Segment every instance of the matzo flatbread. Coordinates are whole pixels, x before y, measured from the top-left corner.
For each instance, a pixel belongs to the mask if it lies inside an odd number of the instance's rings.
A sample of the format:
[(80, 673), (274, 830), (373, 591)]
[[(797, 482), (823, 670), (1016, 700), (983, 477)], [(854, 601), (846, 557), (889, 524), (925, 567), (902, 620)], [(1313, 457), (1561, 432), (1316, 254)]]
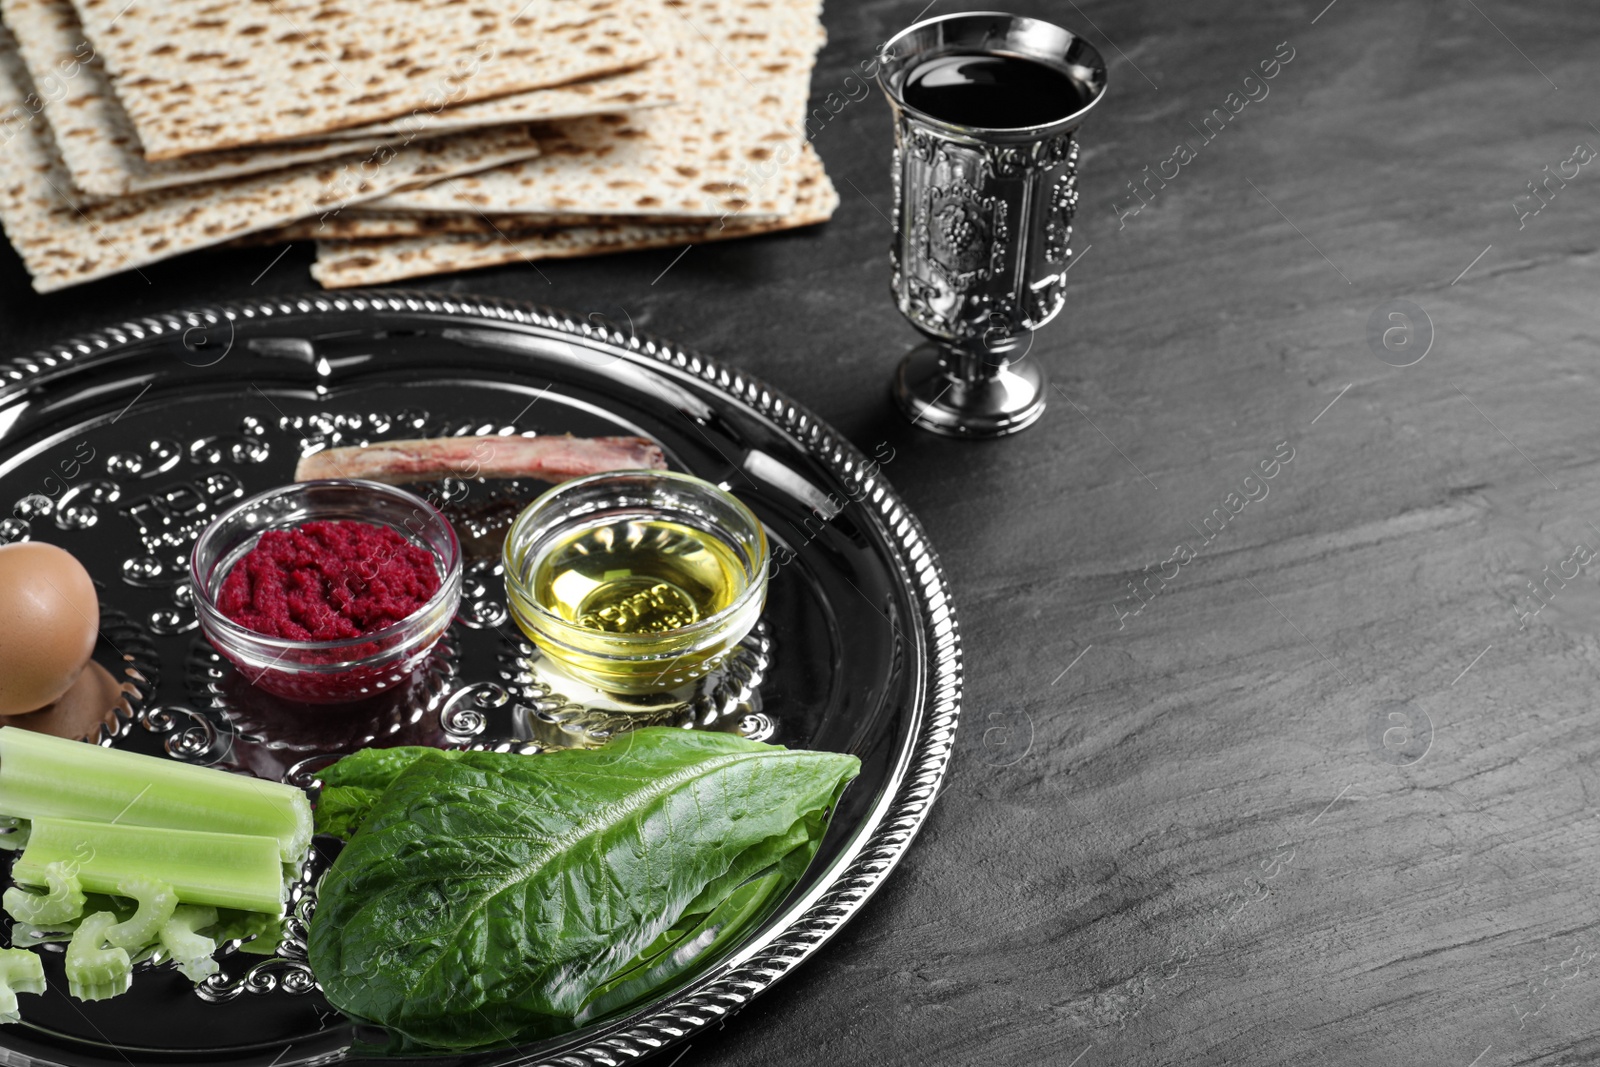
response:
[[(517, 215), (495, 216), (461, 213), (435, 215), (406, 212), (363, 212), (353, 206), (331, 218), (302, 220), (277, 229), (249, 235), (241, 240), (253, 244), (267, 244), (307, 240), (366, 240), (463, 234), (495, 235), (522, 233), (532, 230), (562, 226), (606, 224), (625, 220), (604, 216)], [(661, 223), (695, 221), (666, 218), (650, 220)]]
[(424, 188), (392, 196), (373, 206), (384, 210), (690, 217), (780, 217), (793, 208), (793, 187), (772, 178), (799, 152), (815, 52), (822, 39), (815, 0), (640, 0), (633, 19), (674, 50), (674, 61), (694, 75), (681, 103), (673, 108), (555, 123), (542, 137), (543, 153), (539, 161), (494, 169), (447, 187)]
[(716, 221), (671, 224), (625, 223), (572, 227), (500, 237), (450, 236), (359, 242), (320, 241), (312, 275), (327, 288), (342, 288), (541, 259), (565, 258), (711, 242), (806, 226), (828, 220), (838, 205), (838, 195), (809, 144), (800, 156), (795, 207), (789, 214), (779, 219)]
[(37, 291), (45, 292), (123, 271), (311, 215), (341, 210), (342, 206), (413, 183), (440, 179), (536, 153), (538, 143), (526, 129), (462, 135), (414, 144), (381, 156), (356, 156), (274, 173), (139, 195), (99, 205), (80, 205), (72, 196), (68, 173), (57, 151), (45, 118), (23, 107), (33, 89), (9, 33), (0, 28), (0, 117), (0, 216), (0, 224), (23, 259)]
[(69, 0), (0, 0), (0, 13), (17, 40), (43, 110), (74, 185), (90, 201), (218, 179), (231, 178), (368, 151), (385, 143), (387, 138), (370, 136), (336, 142), (217, 152), (154, 163), (146, 163), (130, 120), (111, 90), (109, 78), (87, 40)]
[(85, 30), (100, 55), (150, 160), (291, 139), (393, 118), (424, 108), (463, 103), (577, 81), (639, 66), (655, 56), (657, 48), (615, 9), (614, 0), (246, 0), (74, 0)]
[(489, 100), (434, 109), (417, 108), (397, 119), (332, 131), (319, 135), (330, 140), (399, 134), (425, 136), (446, 132), (523, 122), (541, 122), (600, 114), (637, 111), (666, 106), (676, 102), (681, 94), (678, 76), (671, 65), (658, 58), (644, 67), (568, 85), (529, 91)]
[[(689, 73), (673, 60), (671, 47), (662, 47), (660, 55), (646, 66), (593, 79), (476, 102), (433, 109), (419, 108), (397, 119), (330, 132), (325, 137), (363, 136), (375, 133), (406, 133), (469, 128), (513, 122), (543, 122), (602, 114), (638, 111), (672, 104), (684, 96)], [(651, 19), (660, 12), (660, 0), (631, 0), (621, 9), (649, 40), (656, 41), (660, 32)]]

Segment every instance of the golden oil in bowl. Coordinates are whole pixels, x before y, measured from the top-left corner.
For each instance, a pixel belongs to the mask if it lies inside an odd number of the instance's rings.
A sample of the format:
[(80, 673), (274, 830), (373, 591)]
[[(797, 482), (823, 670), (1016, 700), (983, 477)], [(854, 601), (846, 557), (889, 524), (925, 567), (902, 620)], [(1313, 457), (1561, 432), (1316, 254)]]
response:
[(764, 605), (768, 548), (762, 525), (746, 507), (725, 490), (692, 476), (658, 470), (597, 475), (563, 484), (525, 508), (507, 536), (504, 558), (508, 602), (513, 618), (546, 657), (583, 680), (608, 691), (637, 694), (677, 688), (707, 674), (753, 627)]
[(580, 627), (617, 634), (659, 634), (688, 627), (731, 606), (748, 585), (735, 553), (718, 537), (675, 521), (649, 519), (610, 523), (576, 530), (557, 540), (535, 568), (533, 589), (538, 603)]

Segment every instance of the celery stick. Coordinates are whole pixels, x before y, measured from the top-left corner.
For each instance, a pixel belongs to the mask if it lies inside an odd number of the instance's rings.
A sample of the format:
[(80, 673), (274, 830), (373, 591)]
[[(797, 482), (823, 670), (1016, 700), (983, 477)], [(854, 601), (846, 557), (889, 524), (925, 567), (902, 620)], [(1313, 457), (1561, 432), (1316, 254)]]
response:
[(181, 973), (197, 985), (220, 969), (212, 956), (216, 949), (216, 941), (196, 931), (217, 923), (217, 913), (214, 908), (199, 906), (183, 905), (162, 925), (159, 935), (161, 944)]
[(113, 926), (106, 933), (106, 941), (114, 947), (119, 947), (133, 953), (155, 941), (162, 927), (171, 917), (178, 904), (178, 896), (167, 883), (145, 878), (124, 880), (118, 886), (118, 894), (136, 901), (138, 908), (132, 917)]
[(0, 728), (0, 815), (31, 819), (48, 817), (270, 837), (278, 841), (282, 862), (298, 864), (304, 857), (313, 829), (309, 803), (302, 789), (214, 769), (57, 738), (13, 727)]
[(41, 962), (38, 956), (23, 949), (0, 949), (0, 1023), (20, 1022), (16, 993), (40, 994), (45, 991), (46, 985)]
[(183, 903), (204, 904), (281, 916), (286, 888), (276, 840), (270, 838), (36, 817), (29, 844), (13, 867), (13, 880), (26, 885), (44, 885), (48, 864), (59, 862), (78, 864), (77, 877), (86, 891), (116, 894), (123, 882), (143, 878), (167, 883)]
[(6, 912), (19, 923), (34, 925), (55, 926), (78, 919), (82, 915), (85, 899), (81, 885), (70, 863), (55, 862), (47, 865), (43, 874), (48, 890), (45, 894), (32, 893), (19, 887), (7, 888), (0, 900)]
[(128, 954), (123, 948), (105, 948), (104, 938), (108, 929), (116, 923), (116, 916), (109, 912), (97, 912), (82, 921), (67, 948), (65, 964), (69, 993), (80, 1000), (91, 1001), (107, 999), (127, 991), (131, 982), (132, 968)]

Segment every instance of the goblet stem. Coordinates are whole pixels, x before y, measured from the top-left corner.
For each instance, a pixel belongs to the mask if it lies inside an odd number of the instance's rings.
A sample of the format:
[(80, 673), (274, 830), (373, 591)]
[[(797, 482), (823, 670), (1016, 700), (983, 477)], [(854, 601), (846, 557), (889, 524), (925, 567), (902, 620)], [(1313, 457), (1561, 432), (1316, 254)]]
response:
[(989, 352), (929, 341), (915, 349), (901, 362), (892, 389), (898, 405), (915, 426), (948, 436), (976, 439), (1004, 436), (1027, 428), (1042, 415), (1046, 405), (1046, 375), (1037, 361), (996, 359)]

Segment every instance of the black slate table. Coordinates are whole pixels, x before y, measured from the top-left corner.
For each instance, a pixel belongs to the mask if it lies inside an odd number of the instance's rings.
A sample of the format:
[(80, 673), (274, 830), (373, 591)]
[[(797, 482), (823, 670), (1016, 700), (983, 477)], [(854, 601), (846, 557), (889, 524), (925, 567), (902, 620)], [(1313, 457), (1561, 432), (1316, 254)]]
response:
[[(1600, 740), (1592, 694), (1600, 657), (1600, 481), (1596, 344), (1600, 286), (1600, 133), (1600, 6), (1499, 0), (1128, 3), (1052, 0), (1020, 6), (1083, 32), (1111, 61), (1111, 95), (1082, 132), (1083, 195), (1067, 309), (1034, 346), (1059, 387), (1040, 426), (997, 444), (952, 443), (908, 428), (888, 404), (887, 381), (915, 335), (887, 303), (889, 121), (876, 93), (813, 122), (814, 140), (844, 198), (830, 225), (795, 235), (670, 251), (502, 269), (421, 283), (445, 291), (523, 298), (582, 312), (624, 309), (636, 325), (746, 368), (800, 398), (868, 451), (894, 449), (886, 473), (927, 524), (954, 583), (968, 653), (968, 706), (948, 787), (917, 844), (881, 895), (815, 961), (675, 1059), (676, 1064), (1434, 1064), (1456, 1067), (1600, 1063), (1600, 820), (1589, 806)], [(32, 294), (14, 256), (0, 253), (0, 327), (9, 351), (178, 305), (309, 289), (310, 246), (210, 252), (45, 298)], [(818, 107), (926, 0), (834, 1), (814, 89)], [(1264, 87), (1245, 78), (1274, 57), (1281, 67)]]

